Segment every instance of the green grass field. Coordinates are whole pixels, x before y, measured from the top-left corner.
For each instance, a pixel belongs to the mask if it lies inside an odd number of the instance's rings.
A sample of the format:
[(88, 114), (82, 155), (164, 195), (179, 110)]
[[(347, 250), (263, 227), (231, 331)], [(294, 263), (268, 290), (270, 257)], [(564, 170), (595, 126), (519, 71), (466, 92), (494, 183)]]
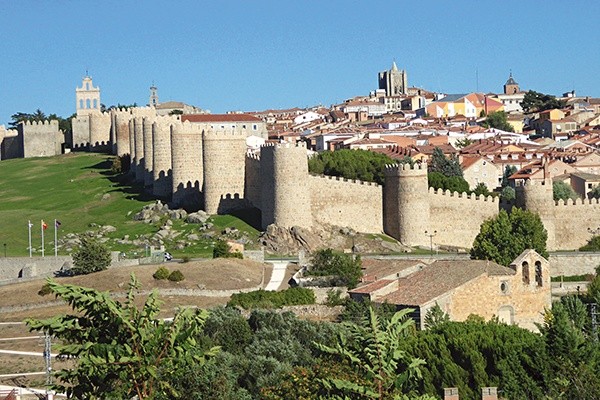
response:
[[(54, 254), (54, 218), (61, 222), (58, 232), (59, 239), (68, 233), (81, 233), (90, 229), (91, 224), (116, 226), (117, 231), (107, 236), (116, 239), (128, 235), (132, 238), (154, 233), (160, 228), (156, 225), (133, 221), (132, 216), (154, 200), (142, 192), (140, 187), (122, 183), (110, 170), (112, 156), (90, 153), (73, 153), (54, 157), (6, 160), (0, 161), (0, 257), (4, 256), (5, 247), (8, 256), (28, 256), (28, 221), (32, 222), (32, 246), (35, 250), (34, 255), (41, 255), (41, 219), (49, 225), (45, 233), (45, 255)], [(215, 233), (226, 227), (235, 227), (255, 239), (258, 232), (242, 220), (230, 215), (211, 217)], [(171, 252), (176, 256), (207, 256), (212, 253), (212, 240), (204, 239), (185, 249)], [(111, 241), (106, 244), (113, 250), (143, 254), (145, 250), (126, 245), (118, 245)], [(175, 220), (173, 228), (186, 232), (197, 231), (198, 226)]]

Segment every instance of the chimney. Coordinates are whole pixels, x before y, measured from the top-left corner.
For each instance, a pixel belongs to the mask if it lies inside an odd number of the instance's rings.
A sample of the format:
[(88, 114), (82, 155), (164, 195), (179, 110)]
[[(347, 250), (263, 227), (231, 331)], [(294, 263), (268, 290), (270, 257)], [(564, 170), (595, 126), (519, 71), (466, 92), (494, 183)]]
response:
[(498, 400), (497, 387), (484, 387), (480, 390), (482, 390), (482, 400)]
[(459, 400), (458, 388), (454, 387), (452, 388), (444, 388), (444, 400)]

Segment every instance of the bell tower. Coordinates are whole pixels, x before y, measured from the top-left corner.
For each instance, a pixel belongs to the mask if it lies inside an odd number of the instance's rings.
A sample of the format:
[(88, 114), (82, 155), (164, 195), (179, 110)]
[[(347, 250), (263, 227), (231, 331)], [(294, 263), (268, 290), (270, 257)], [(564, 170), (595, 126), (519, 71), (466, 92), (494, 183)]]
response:
[(156, 86), (155, 86), (153, 82), (152, 85), (150, 88), (149, 106), (152, 107), (156, 107), (159, 103), (158, 95), (157, 92), (158, 90)]
[(88, 75), (86, 70), (86, 75), (83, 79), (81, 88), (76, 88), (76, 108), (78, 116), (84, 115), (88, 115), (91, 113), (100, 111), (100, 88), (93, 86), (92, 78)]

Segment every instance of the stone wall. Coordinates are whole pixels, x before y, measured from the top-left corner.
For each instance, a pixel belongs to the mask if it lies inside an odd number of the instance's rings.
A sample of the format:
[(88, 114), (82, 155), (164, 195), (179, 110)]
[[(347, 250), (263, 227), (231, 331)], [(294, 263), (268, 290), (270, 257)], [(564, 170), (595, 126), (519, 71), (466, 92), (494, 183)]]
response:
[(132, 117), (130, 113), (126, 110), (116, 110), (112, 112), (115, 114), (114, 122), (115, 120), (115, 127), (113, 127), (115, 134), (116, 153), (118, 156), (122, 156), (126, 154), (131, 154), (130, 145), (130, 135), (129, 122)]
[(72, 149), (88, 149), (90, 138), (90, 115), (79, 115), (71, 119), (72, 131), (69, 145), (70, 145)]
[[(382, 187), (374, 183), (348, 180), (342, 178), (321, 176), (309, 176), (311, 199), (311, 212), (315, 222), (321, 224), (348, 227), (359, 232), (370, 233), (381, 233), (383, 229), (382, 200)], [(295, 203), (296, 209), (301, 208), (299, 203)]]
[(91, 151), (108, 151), (112, 149), (112, 145), (110, 136), (111, 128), (111, 117), (110, 113), (104, 112), (95, 112), (89, 115), (89, 132), (88, 143), (89, 141)]
[(143, 118), (142, 126), (143, 125), (142, 131), (143, 137), (144, 165), (144, 179), (143, 179), (145, 187), (152, 187), (154, 178), (153, 167), (153, 139), (152, 135), (153, 123), (153, 119), (149, 118)]
[[(452, 246), (467, 249), (471, 248), (474, 240), (480, 230), (481, 224), (487, 219), (494, 218), (499, 212), (499, 203), (496, 198), (489, 196), (488, 197), (462, 194), (430, 189), (429, 193), (430, 215), (431, 215), (429, 233), (435, 235), (431, 238), (435, 245)], [(429, 242), (429, 235), (422, 232), (423, 237)]]
[(202, 149), (203, 171), (204, 178), (202, 188), (204, 199), (204, 210), (210, 214), (224, 213), (248, 206), (244, 196), (245, 176), (246, 135), (242, 132), (232, 131), (205, 131), (202, 135)]
[(22, 138), (23, 148), (23, 158), (53, 156), (61, 154), (64, 141), (64, 137), (62, 133), (58, 128), (58, 120), (51, 120), (47, 121), (21, 122), (18, 127), (19, 134)]
[(261, 209), (262, 205), (261, 200), (262, 196), (261, 189), (261, 174), (260, 157), (251, 153), (247, 155), (245, 162), (245, 185), (244, 189), (245, 197), (250, 204), (255, 207)]
[(202, 145), (202, 133), (199, 128), (187, 122), (173, 124), (171, 135), (172, 178), (172, 201), (174, 205), (195, 208), (199, 208), (201, 204), (200, 192), (202, 187), (203, 178)]
[(549, 254), (549, 260), (551, 268), (551, 276), (570, 276), (591, 274), (595, 274), (595, 268), (600, 265), (600, 252), (558, 252)]
[(163, 198), (170, 197), (172, 190), (171, 146), (171, 119), (166, 119), (163, 117), (158, 117), (152, 128), (153, 158), (153, 195)]
[[(578, 249), (587, 243), (589, 239), (593, 236), (589, 231), (594, 231), (600, 228), (600, 205), (597, 199), (585, 200), (577, 199), (574, 203), (570, 198), (566, 203), (560, 199), (554, 207), (554, 226), (556, 241), (555, 248), (562, 250), (574, 250)], [(546, 226), (546, 221), (543, 221)]]
[(295, 145), (289, 143), (261, 146), (261, 198), (264, 200), (261, 205), (262, 217), (261, 223), (264, 230), (269, 224), (275, 224), (284, 228), (290, 228), (295, 225), (305, 228), (311, 228), (313, 223), (311, 206), (312, 200), (312, 186), (307, 179), (309, 175), (308, 171), (307, 152), (305, 145)]
[(5, 130), (4, 126), (0, 126), (0, 160), (19, 158), (23, 158), (23, 151), (22, 136), (19, 135), (18, 131), (13, 129)]
[(23, 278), (53, 276), (55, 271), (59, 271), (64, 264), (70, 265), (72, 261), (71, 256), (60, 256), (58, 257), (34, 257), (30, 258), (26, 257), (18, 257), (0, 258), (0, 281)]
[(133, 125), (134, 143), (134, 150), (132, 162), (131, 166), (134, 172), (135, 180), (137, 182), (144, 182), (144, 148), (143, 125), (143, 117), (135, 117), (132, 121)]

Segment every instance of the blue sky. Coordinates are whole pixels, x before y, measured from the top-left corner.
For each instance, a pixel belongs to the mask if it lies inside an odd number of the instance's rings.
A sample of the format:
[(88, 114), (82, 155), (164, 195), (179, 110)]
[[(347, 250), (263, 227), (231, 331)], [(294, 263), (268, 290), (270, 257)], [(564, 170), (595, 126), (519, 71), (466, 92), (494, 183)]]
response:
[(45, 112), (68, 116), (75, 112), (75, 90), (87, 70), (101, 90), (102, 102), (107, 105), (148, 102), (149, 87), (153, 81), (158, 88), (160, 101), (179, 100), (219, 113), (231, 110), (254, 110), (334, 104), (354, 95), (363, 95), (376, 88), (378, 72), (389, 68), (394, 58), (399, 68), (407, 69), (409, 84), (447, 93), (474, 92), (478, 86), (480, 91), (500, 92), (510, 70), (523, 89), (558, 94), (574, 89), (581, 95), (600, 96), (600, 48), (595, 31), (600, 13), (600, 2), (596, 1), (358, 1), (111, 1), (7, 1), (0, 1), (0, 124), (6, 124), (14, 112), (32, 112), (39, 107)]

